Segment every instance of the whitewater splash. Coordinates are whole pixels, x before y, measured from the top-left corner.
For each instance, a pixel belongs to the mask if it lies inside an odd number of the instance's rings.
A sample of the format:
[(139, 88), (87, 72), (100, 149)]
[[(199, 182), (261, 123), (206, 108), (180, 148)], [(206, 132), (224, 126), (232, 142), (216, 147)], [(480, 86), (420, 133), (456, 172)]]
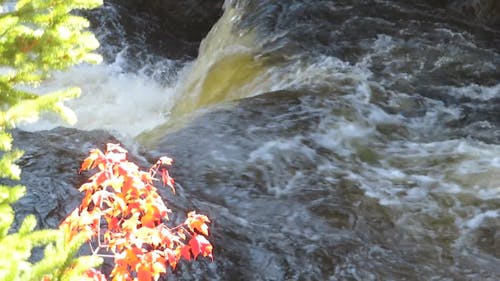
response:
[[(171, 115), (182, 116), (208, 105), (255, 95), (267, 91), (256, 83), (250, 85), (262, 71), (261, 63), (255, 60), (253, 56), (256, 51), (251, 34), (242, 36), (234, 35), (232, 30), (236, 15), (233, 9), (228, 9), (201, 44), (199, 57), (193, 62), (184, 62), (154, 56), (138, 65), (139, 69), (131, 69), (128, 59), (130, 47), (125, 39), (126, 34), (117, 22), (118, 12), (113, 6), (106, 5), (101, 15), (105, 21), (98, 28), (100, 33), (96, 34), (100, 40), (113, 40), (118, 42), (110, 45), (106, 45), (100, 49), (107, 57), (112, 56), (107, 62), (100, 65), (78, 65), (64, 72), (57, 72), (32, 91), (41, 94), (74, 86), (82, 88), (82, 96), (66, 103), (76, 114), (78, 121), (73, 127), (84, 130), (103, 129), (126, 138), (133, 138), (162, 124), (168, 123)], [(28, 123), (19, 125), (21, 129), (32, 131), (52, 129), (58, 126), (70, 126), (51, 114), (45, 114), (34, 124)], [(146, 54), (135, 54), (138, 56), (151, 57)]]
[[(165, 86), (147, 76), (135, 73), (122, 72), (118, 66), (105, 65), (83, 65), (75, 67), (68, 71), (54, 74), (50, 80), (44, 82), (42, 86), (35, 90), (42, 93), (75, 86), (82, 88), (82, 95), (78, 98), (65, 103), (75, 112), (78, 120), (74, 127), (83, 130), (103, 129), (125, 137), (134, 137), (144, 131), (152, 128), (168, 120), (168, 114), (166, 114), (173, 105), (173, 87)], [(33, 131), (51, 129), (58, 126), (69, 126), (55, 116), (50, 114), (45, 114), (39, 121), (33, 124), (22, 124), (20, 128)]]

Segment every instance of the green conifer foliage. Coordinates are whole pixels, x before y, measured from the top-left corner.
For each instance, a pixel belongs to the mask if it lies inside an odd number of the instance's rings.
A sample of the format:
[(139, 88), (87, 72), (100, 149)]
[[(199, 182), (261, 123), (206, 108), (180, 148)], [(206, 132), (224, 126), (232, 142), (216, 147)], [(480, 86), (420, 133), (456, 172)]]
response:
[[(12, 149), (12, 138), (9, 131), (21, 122), (36, 120), (41, 112), (46, 111), (56, 112), (69, 123), (76, 122), (73, 112), (62, 104), (65, 100), (79, 96), (80, 91), (77, 87), (42, 95), (37, 95), (25, 89), (36, 86), (55, 70), (64, 70), (73, 65), (84, 62), (97, 63), (102, 58), (93, 52), (99, 45), (93, 34), (85, 29), (90, 25), (84, 18), (72, 14), (73, 9), (90, 9), (102, 5), (102, 0), (28, 0), (10, 1), (0, 0), (0, 157), (0, 177), (16, 180), (20, 179), (21, 170), (14, 162), (22, 156), (22, 151)], [(23, 186), (12, 186), (0, 185), (0, 280), (83, 280), (82, 274), (91, 267), (96, 266), (101, 262), (98, 257), (74, 257), (83, 240), (74, 239), (68, 244), (61, 230), (35, 230), (36, 222), (34, 216), (27, 216), (17, 232), (11, 228), (14, 218), (14, 214), (11, 204), (18, 200), (26, 192)], [(43, 259), (33, 264), (29, 262), (33, 247), (44, 247), (45, 253)], [(6, 8), (15, 6), (14, 10)]]

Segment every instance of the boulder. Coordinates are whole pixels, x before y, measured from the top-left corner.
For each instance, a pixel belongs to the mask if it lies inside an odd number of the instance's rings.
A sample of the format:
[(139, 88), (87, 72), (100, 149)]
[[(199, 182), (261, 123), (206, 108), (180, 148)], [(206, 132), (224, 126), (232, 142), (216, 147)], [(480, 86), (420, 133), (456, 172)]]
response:
[(149, 1), (139, 0), (118, 1), (114, 0), (112, 1), (129, 8), (131, 12), (138, 11), (145, 12), (150, 15), (159, 19), (159, 28), (169, 32), (177, 38), (181, 38), (186, 41), (193, 42), (200, 42), (205, 36), (213, 25), (219, 18), (222, 14), (222, 10), (223, 0), (187, 0), (183, 1), (169, 0), (153, 0)]
[(91, 23), (91, 29), (97, 36), (103, 47), (100, 51), (108, 61), (113, 61), (118, 53), (127, 48), (131, 55), (126, 58), (133, 61), (135, 57), (143, 55), (137, 60), (142, 61), (148, 60), (147, 56), (157, 56), (172, 59), (186, 59), (191, 60), (197, 56), (198, 48), (201, 41), (222, 14), (222, 0), (209, 0), (205, 1), (197, 0), (182, 1), (160, 0), (154, 1), (132, 0), (121, 1), (115, 0), (108, 0), (102, 7), (89, 11), (80, 11)]
[[(57, 228), (60, 223), (79, 203), (83, 196), (78, 190), (79, 186), (87, 181), (88, 174), (79, 174), (79, 167), (92, 148), (105, 149), (105, 145), (110, 142), (117, 143), (116, 139), (108, 133), (101, 131), (93, 131), (87, 132), (74, 129), (62, 128), (58, 128), (48, 131), (33, 132), (13, 131), (14, 143), (14, 148), (24, 150), (24, 156), (17, 162), (22, 169), (21, 184), (26, 186), (26, 195), (14, 204), (15, 216), (14, 228), (16, 228), (28, 214), (35, 214), (40, 228)], [(20, 182), (13, 182), (14, 185)]]

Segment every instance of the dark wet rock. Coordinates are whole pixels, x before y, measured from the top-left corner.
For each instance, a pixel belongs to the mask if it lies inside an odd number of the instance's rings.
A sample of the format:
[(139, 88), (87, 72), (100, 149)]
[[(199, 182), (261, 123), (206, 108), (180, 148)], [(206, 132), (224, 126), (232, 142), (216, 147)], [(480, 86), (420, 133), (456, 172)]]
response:
[(159, 0), (141, 1), (134, 0), (132, 1), (126, 1), (135, 6), (140, 10), (143, 10), (160, 19), (160, 27), (172, 33), (177, 38), (181, 38), (190, 42), (198, 42), (202, 40), (215, 22), (219, 19), (222, 14), (222, 5), (224, 1), (220, 0), (187, 0), (183, 1), (169, 0)]
[[(22, 168), (21, 181), (15, 182), (2, 179), (2, 182), (10, 185), (19, 184), (26, 186), (26, 194), (13, 205), (15, 213), (15, 220), (11, 228), (17, 229), (27, 215), (34, 215), (37, 220), (37, 229), (56, 229), (60, 223), (80, 202), (82, 195), (78, 190), (79, 186), (87, 181), (88, 174), (79, 174), (78, 171), (82, 160), (87, 156), (89, 151), (94, 148), (104, 148), (105, 143), (118, 141), (108, 133), (101, 131), (84, 132), (74, 129), (58, 128), (50, 131), (28, 132), (15, 130), (12, 134), (14, 138), (14, 148), (24, 150), (24, 156), (17, 163)], [(43, 249), (35, 248), (32, 253), (31, 261), (35, 262), (43, 257)], [(83, 246), (81, 254), (89, 254), (88, 249)]]
[(35, 214), (40, 228), (56, 228), (59, 224), (79, 203), (82, 196), (77, 187), (86, 181), (86, 174), (79, 174), (78, 170), (83, 160), (88, 154), (91, 149), (96, 148), (104, 149), (106, 143), (118, 141), (108, 133), (101, 131), (84, 132), (74, 129), (58, 128), (53, 130), (36, 132), (14, 131), (13, 134), (15, 147), (24, 151), (24, 156), (17, 162), (22, 169), (21, 184), (26, 186), (27, 192), (14, 206), (16, 218), (14, 227), (18, 226), (24, 217), (29, 214)]
[(217, 0), (203, 1), (199, 0), (181, 1), (150, 1), (134, 0), (122, 1), (112, 0), (105, 2), (103, 6), (97, 9), (81, 12), (91, 21), (91, 28), (98, 38), (103, 46), (100, 51), (108, 61), (113, 61), (118, 53), (126, 49), (127, 51), (126, 58), (132, 61), (136, 59), (140, 61), (149, 60), (155, 56), (165, 57), (171, 59), (189, 60), (197, 57), (198, 47), (201, 41), (206, 35), (212, 26), (222, 14), (222, 1)]
[(91, 29), (99, 40), (102, 46), (99, 51), (107, 61), (113, 62), (118, 53), (125, 51), (125, 57), (132, 62), (136, 59), (140, 61), (152, 56), (165, 57), (171, 59), (191, 59), (196, 57), (199, 42), (189, 42), (175, 36), (162, 27), (161, 22), (159, 18), (136, 8), (125, 6), (120, 3), (109, 3), (105, 2), (104, 6), (94, 10), (81, 12), (88, 18), (91, 23)]
[[(199, 0), (181, 1), (158, 0), (154, 1), (130, 0), (128, 1), (114, 1), (106, 2), (104, 6), (88, 14), (97, 32), (105, 30), (116, 29), (131, 42), (140, 41), (145, 44), (137, 44), (142, 47), (146, 46), (149, 50), (173, 59), (188, 57), (196, 57), (199, 44), (222, 14), (222, 1), (217, 0), (203, 1)], [(118, 15), (111, 19), (106, 14), (113, 10)], [(101, 27), (108, 21), (107, 27)]]

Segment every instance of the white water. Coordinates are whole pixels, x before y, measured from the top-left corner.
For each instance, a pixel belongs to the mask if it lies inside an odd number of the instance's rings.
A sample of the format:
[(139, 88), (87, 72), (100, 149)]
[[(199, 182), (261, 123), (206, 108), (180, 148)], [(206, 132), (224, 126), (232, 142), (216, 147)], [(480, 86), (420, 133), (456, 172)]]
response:
[[(51, 79), (43, 83), (36, 91), (42, 93), (75, 86), (80, 87), (83, 94), (78, 98), (67, 102), (68, 106), (75, 112), (78, 120), (74, 127), (79, 129), (86, 130), (100, 129), (107, 130), (125, 137), (134, 137), (146, 130), (152, 129), (168, 120), (168, 113), (174, 102), (174, 86), (163, 86), (158, 82), (143, 74), (127, 73), (122, 71), (119, 59), (115, 64), (87, 65), (81, 65), (73, 68), (66, 72), (55, 73)], [(58, 126), (69, 126), (55, 116), (46, 113), (38, 122), (31, 124), (24, 124), (19, 127), (28, 130), (40, 130), (51, 129)]]

